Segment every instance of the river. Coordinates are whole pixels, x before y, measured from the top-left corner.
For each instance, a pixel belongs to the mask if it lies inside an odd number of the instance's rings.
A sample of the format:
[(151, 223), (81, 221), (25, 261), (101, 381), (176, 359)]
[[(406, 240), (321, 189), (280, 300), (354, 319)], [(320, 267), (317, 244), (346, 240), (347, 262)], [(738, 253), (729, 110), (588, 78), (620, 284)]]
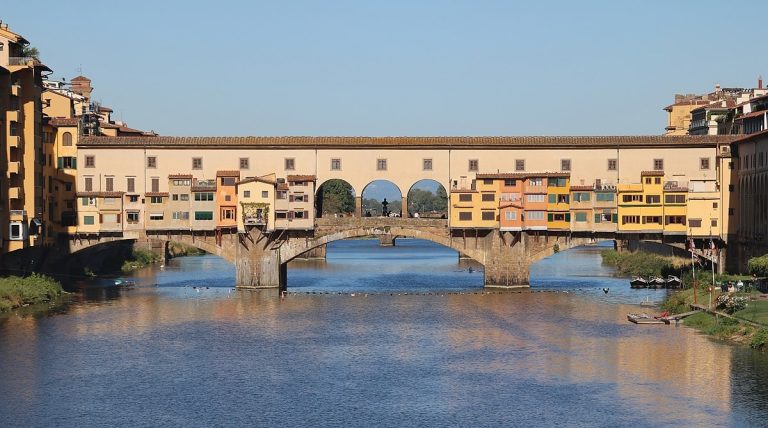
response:
[(129, 289), (89, 285), (56, 315), (0, 317), (0, 413), (4, 426), (436, 426), (668, 426), (723, 426), (764, 425), (768, 417), (768, 356), (743, 347), (720, 343), (682, 326), (637, 326), (626, 322), (625, 313), (640, 310), (635, 304), (644, 298), (661, 299), (664, 292), (631, 291), (626, 279), (613, 278), (611, 269), (601, 266), (598, 247), (585, 247), (564, 251), (531, 267), (531, 292), (483, 293), (481, 266), (457, 259), (457, 253), (422, 240), (400, 240), (395, 248), (378, 247), (376, 240), (335, 242), (328, 250), (328, 262), (291, 262), (288, 279), (289, 296), (282, 300), (272, 293), (233, 291), (234, 267), (213, 256), (182, 258), (136, 273), (137, 286)]

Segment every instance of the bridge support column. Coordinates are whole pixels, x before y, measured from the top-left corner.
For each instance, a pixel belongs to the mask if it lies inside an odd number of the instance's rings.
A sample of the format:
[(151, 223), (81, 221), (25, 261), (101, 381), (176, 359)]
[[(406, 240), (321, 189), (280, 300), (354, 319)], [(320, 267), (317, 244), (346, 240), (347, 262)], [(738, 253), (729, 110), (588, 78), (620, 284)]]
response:
[(401, 201), (401, 214), (402, 218), (409, 218), (408, 205), (408, 199), (406, 195), (403, 195)]
[(530, 258), (528, 252), (528, 243), (529, 237), (521, 231), (515, 237), (503, 236), (498, 232), (493, 232), (486, 239), (486, 252), (484, 286), (490, 288), (529, 288), (529, 272)]
[(395, 246), (395, 236), (389, 234), (385, 234), (383, 235), (379, 235), (380, 246), (386, 247), (391, 246)]
[(240, 234), (236, 257), (236, 287), (241, 288), (285, 288), (286, 282), (287, 265), (281, 263), (279, 250), (271, 248), (275, 241), (257, 229), (254, 229), (245, 234)]
[(354, 217), (358, 218), (363, 217), (362, 208), (362, 197), (360, 196), (355, 196), (355, 213)]

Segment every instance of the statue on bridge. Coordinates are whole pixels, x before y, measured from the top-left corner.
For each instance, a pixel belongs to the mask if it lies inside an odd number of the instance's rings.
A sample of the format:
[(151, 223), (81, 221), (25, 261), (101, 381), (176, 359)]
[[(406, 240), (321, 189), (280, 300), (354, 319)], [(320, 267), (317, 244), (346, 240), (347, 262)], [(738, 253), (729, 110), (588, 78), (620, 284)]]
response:
[(382, 216), (387, 217), (388, 217), (390, 213), (388, 209), (388, 204), (389, 204), (386, 198), (384, 198), (382, 202)]

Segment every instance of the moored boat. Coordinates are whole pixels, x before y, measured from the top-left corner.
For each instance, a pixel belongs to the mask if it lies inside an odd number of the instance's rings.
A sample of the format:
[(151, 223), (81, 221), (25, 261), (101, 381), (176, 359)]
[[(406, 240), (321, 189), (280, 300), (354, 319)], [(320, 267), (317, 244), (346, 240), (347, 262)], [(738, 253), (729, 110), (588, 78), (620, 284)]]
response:
[(643, 313), (641, 314), (627, 314), (627, 319), (631, 322), (637, 324), (670, 324), (669, 320), (665, 318), (652, 316), (648, 314)]
[(681, 286), (682, 282), (679, 278), (673, 275), (668, 275), (667, 279), (666, 280), (666, 287), (669, 288), (678, 288)]
[(666, 286), (666, 281), (664, 278), (658, 277), (654, 277), (649, 280), (649, 287), (656, 288), (665, 288)]
[(640, 276), (639, 276), (634, 277), (630, 282), (631, 289), (632, 288), (647, 288), (648, 286), (648, 281)]

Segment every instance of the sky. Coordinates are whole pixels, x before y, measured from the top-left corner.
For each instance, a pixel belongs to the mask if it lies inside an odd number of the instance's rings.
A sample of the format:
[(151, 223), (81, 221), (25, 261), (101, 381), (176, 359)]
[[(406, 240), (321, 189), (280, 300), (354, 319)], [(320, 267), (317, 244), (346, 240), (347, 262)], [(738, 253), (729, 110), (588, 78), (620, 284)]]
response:
[(661, 135), (667, 119), (663, 107), (673, 102), (674, 93), (705, 93), (718, 83), (725, 87), (753, 87), (761, 73), (768, 77), (768, 56), (759, 53), (768, 29), (754, 18), (766, 10), (763, 1), (745, 1), (729, 4), (718, 1), (440, 1), (395, 0), (381, 1), (175, 1), (37, 1), (6, 2), (0, 11), (0, 19), (39, 48), (43, 62), (55, 71), (51, 77), (70, 79), (81, 73), (93, 80), (94, 99), (114, 109), (114, 119), (126, 121), (131, 127), (177, 136), (319, 135), (349, 136), (444, 135)]

